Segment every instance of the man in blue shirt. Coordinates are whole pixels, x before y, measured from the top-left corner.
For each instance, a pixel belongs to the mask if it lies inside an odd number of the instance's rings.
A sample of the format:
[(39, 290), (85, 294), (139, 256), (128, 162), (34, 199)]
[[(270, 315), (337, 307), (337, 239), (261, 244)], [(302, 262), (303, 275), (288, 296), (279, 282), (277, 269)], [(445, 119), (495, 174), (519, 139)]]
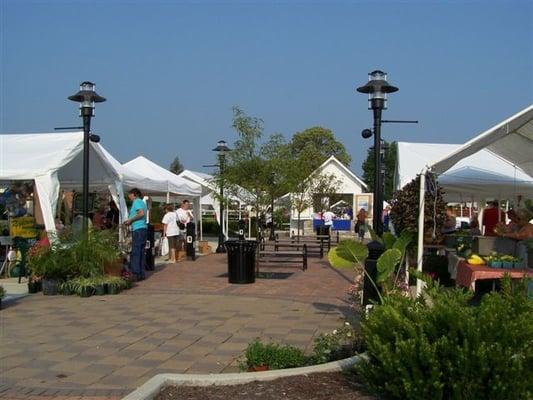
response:
[(129, 191), (128, 197), (133, 202), (128, 217), (128, 218), (124, 223), (132, 226), (132, 248), (130, 260), (131, 270), (137, 280), (141, 280), (145, 279), (145, 249), (147, 237), (147, 223), (146, 219), (147, 213), (147, 207), (145, 203), (142, 199), (142, 194), (139, 189), (134, 188)]

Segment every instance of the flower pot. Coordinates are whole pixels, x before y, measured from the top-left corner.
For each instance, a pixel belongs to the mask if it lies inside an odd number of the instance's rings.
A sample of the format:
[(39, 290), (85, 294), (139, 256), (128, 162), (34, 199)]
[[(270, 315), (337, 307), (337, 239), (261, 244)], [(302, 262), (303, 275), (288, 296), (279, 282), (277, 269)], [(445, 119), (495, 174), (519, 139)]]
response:
[(523, 260), (518, 260), (520, 261), (515, 261), (513, 264), (513, 268), (516, 269), (523, 269), (525, 266), (525, 264)]
[(49, 279), (43, 279), (42, 284), (43, 295), (57, 295), (58, 293), (58, 284), (57, 280)]
[(42, 283), (41, 281), (35, 282), (30, 282), (32, 281), (28, 282), (28, 293), (32, 293), (31, 294), (40, 292), (42, 289)]
[(269, 370), (269, 366), (267, 365), (261, 365), (259, 366), (255, 366), (249, 367), (248, 372), (258, 372), (267, 371)]
[(514, 262), (512, 261), (502, 261), (502, 268), (505, 269), (512, 269), (513, 267)]
[(123, 259), (121, 258), (122, 259), (118, 259), (111, 263), (106, 265), (104, 265), (104, 271), (105, 275), (113, 276), (117, 276), (120, 277), (122, 273), (123, 267)]
[(496, 268), (502, 268), (502, 261), (494, 260), (492, 260), (491, 263), (491, 267)]
[(105, 295), (106, 293), (106, 289), (104, 285), (105, 284), (99, 284), (101, 285), (96, 285), (94, 288), (94, 294), (97, 295)]
[(84, 286), (80, 288), (79, 296), (82, 297), (89, 297), (93, 295), (95, 291), (95, 290), (93, 287), (89, 286)]
[(116, 295), (116, 294), (120, 293), (121, 289), (119, 287), (112, 285), (108, 285), (108, 294), (112, 295)]

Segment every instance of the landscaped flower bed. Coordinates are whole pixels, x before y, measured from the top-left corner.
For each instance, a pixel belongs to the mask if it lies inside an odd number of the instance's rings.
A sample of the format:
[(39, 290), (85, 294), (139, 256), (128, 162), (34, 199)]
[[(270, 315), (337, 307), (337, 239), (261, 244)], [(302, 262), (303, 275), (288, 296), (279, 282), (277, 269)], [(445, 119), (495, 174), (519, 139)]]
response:
[(338, 372), (334, 373), (321, 373), (288, 377), (267, 381), (260, 381), (239, 385), (230, 385), (226, 386), (216, 385), (200, 387), (196, 386), (171, 386), (164, 388), (154, 400), (230, 400), (249, 400), (253, 399), (270, 400), (310, 400), (375, 400), (354, 377)]

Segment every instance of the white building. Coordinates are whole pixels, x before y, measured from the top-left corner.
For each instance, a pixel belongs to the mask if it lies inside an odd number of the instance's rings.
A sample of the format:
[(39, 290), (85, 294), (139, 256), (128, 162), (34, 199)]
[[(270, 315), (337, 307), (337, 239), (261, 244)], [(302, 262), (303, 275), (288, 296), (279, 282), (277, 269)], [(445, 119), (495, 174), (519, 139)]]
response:
[[(362, 207), (366, 208), (370, 213), (372, 209), (372, 194), (366, 193), (366, 184), (354, 173), (334, 156), (332, 156), (313, 172), (313, 174), (317, 173), (325, 175), (333, 175), (340, 183), (337, 194), (342, 196), (342, 203), (350, 204), (355, 215), (358, 209)], [(316, 214), (311, 206), (302, 212), (300, 216), (301, 226), (307, 234), (312, 228), (312, 222), (313, 218)], [(296, 232), (298, 228), (298, 212), (293, 208), (291, 211), (291, 232)], [(340, 203), (341, 199), (337, 199), (334, 203)], [(329, 205), (334, 205), (331, 201)], [(291, 194), (286, 196), (293, 196)]]

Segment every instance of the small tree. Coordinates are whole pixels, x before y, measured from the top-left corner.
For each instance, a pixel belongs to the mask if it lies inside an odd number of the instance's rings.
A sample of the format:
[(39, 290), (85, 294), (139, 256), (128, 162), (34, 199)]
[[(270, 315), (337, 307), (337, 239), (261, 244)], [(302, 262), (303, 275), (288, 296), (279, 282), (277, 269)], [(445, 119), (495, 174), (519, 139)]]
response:
[[(385, 169), (384, 180), (384, 199), (389, 200), (392, 198), (394, 190), (394, 178), (397, 155), (397, 143), (393, 142), (389, 145), (386, 141), (385, 144), (387, 149), (384, 151), (383, 164)], [(363, 179), (367, 185), (368, 191), (373, 192), (374, 191), (375, 169), (375, 162), (374, 147), (368, 149), (367, 156), (362, 165), (363, 175)]]
[(170, 171), (177, 175), (184, 171), (184, 167), (180, 161), (178, 156), (176, 156), (170, 165), (169, 170)]

